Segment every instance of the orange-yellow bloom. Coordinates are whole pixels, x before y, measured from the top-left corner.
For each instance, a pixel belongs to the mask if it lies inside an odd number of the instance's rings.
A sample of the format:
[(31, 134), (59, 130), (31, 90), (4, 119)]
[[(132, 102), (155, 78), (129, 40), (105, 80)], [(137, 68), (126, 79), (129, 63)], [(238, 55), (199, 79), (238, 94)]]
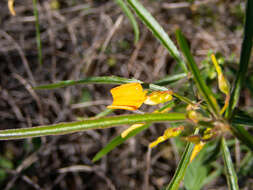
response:
[(113, 101), (112, 105), (107, 106), (107, 108), (112, 109), (117, 109), (134, 110), (138, 109), (143, 103), (146, 99), (146, 95), (147, 91), (144, 91), (140, 83), (130, 83), (128, 84), (124, 84), (114, 88), (110, 91), (113, 97)]

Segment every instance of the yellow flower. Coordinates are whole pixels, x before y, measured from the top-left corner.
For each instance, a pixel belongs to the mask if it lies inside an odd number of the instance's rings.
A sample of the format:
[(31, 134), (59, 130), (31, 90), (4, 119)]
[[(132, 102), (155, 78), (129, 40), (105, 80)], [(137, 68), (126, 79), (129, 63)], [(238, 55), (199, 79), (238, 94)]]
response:
[(112, 109), (117, 109), (134, 110), (138, 109), (143, 103), (146, 99), (146, 95), (147, 91), (144, 91), (140, 83), (130, 83), (128, 84), (124, 84), (114, 88), (110, 91), (113, 97), (113, 101), (112, 105), (107, 106), (107, 108)]

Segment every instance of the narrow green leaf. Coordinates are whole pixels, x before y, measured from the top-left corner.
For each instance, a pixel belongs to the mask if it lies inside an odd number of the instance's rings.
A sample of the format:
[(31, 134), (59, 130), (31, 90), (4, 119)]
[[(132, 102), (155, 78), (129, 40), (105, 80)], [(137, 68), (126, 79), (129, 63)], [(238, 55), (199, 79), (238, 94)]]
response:
[[(166, 186), (166, 190), (177, 190), (179, 187), (180, 183), (183, 179), (187, 168), (190, 163), (190, 159), (193, 149), (195, 145), (194, 144), (189, 142), (190, 143), (187, 143), (185, 150), (178, 165), (174, 175), (171, 181), (167, 187)], [(198, 134), (199, 130), (200, 129), (196, 128), (194, 134)]]
[(153, 84), (163, 86), (176, 82), (186, 77), (188, 75), (185, 73), (179, 73), (181, 74), (177, 74), (170, 76), (168, 76), (154, 82)]
[(222, 151), (223, 159), (225, 167), (225, 171), (228, 185), (230, 190), (239, 190), (238, 182), (237, 177), (235, 170), (233, 166), (233, 163), (231, 159), (230, 153), (228, 148), (224, 137), (222, 137), (221, 147)]
[(35, 19), (36, 35), (36, 40), (38, 52), (38, 56), (39, 64), (42, 65), (42, 45), (40, 35), (39, 17), (38, 12), (37, 4), (37, 0), (33, 0), (33, 6)]
[(221, 151), (220, 152), (221, 148), (221, 139), (219, 138), (215, 143), (214, 149), (208, 154), (206, 155), (203, 161), (204, 164), (209, 164), (214, 161), (216, 161), (218, 156), (219, 156)]
[[(123, 143), (128, 139), (136, 135), (150, 126), (150, 124), (146, 124), (141, 127), (137, 128), (133, 130), (124, 138), (121, 137), (121, 135), (119, 135), (113, 139), (101, 150), (96, 154), (92, 161), (95, 162), (97, 161), (107, 154), (119, 145)], [(171, 101), (170, 102), (158, 110), (158, 112), (161, 112), (170, 107), (173, 107), (175, 102)]]
[(243, 87), (245, 80), (251, 53), (252, 48), (253, 36), (253, 24), (252, 20), (253, 16), (253, 2), (252, 0), (248, 0), (247, 2), (246, 9), (246, 14), (245, 12), (246, 19), (244, 29), (244, 37), (241, 48), (240, 62), (238, 71), (236, 77), (233, 90), (232, 91), (230, 100), (228, 108), (226, 114), (226, 118), (230, 119), (232, 116), (233, 111), (237, 104), (240, 96), (240, 92), (242, 87)]
[(234, 135), (235, 136), (252, 151), (253, 151), (253, 137), (243, 126), (239, 125), (231, 125), (231, 129)]
[(128, 139), (136, 135), (142, 131), (146, 129), (150, 126), (150, 124), (146, 124), (139, 128), (133, 130), (124, 138), (121, 137), (121, 135), (119, 135), (111, 140), (105, 147), (96, 154), (92, 160), (94, 162), (98, 161), (100, 159), (107, 154), (112, 150), (116, 148), (119, 145), (123, 143)]
[(135, 79), (131, 79), (114, 76), (102, 76), (98, 77), (88, 77), (83, 79), (77, 80), (72, 80), (62, 81), (55, 83), (37, 86), (33, 88), (37, 90), (47, 89), (51, 89), (65, 87), (80, 84), (124, 84), (128, 83), (135, 82), (141, 83), (144, 88), (153, 90), (162, 91), (167, 91), (168, 89), (168, 88), (153, 84), (145, 83), (142, 82), (142, 81)]
[(231, 122), (233, 122), (231, 123), (235, 125), (237, 124), (242, 125), (253, 126), (253, 118), (249, 117), (250, 116), (241, 115), (237, 114), (239, 115), (236, 115), (233, 117)]
[(214, 114), (217, 116), (219, 116), (219, 108), (218, 104), (211, 91), (205, 83), (200, 74), (200, 72), (190, 51), (186, 41), (180, 30), (177, 30), (176, 33), (177, 40), (182, 51), (187, 61), (187, 65), (192, 74), (197, 87), (200, 93), (203, 97), (208, 105), (209, 110)]
[(89, 77), (78, 80), (73, 80), (61, 81), (56, 83), (44, 85), (38, 86), (33, 88), (36, 89), (51, 89), (58, 88), (75, 85), (80, 84), (123, 84), (133, 82), (137, 82), (142, 83), (142, 82), (136, 79), (130, 79), (114, 76), (103, 76), (99, 77)]
[(132, 25), (134, 31), (135, 37), (135, 45), (139, 40), (139, 28), (135, 18), (131, 11), (128, 7), (123, 0), (115, 0), (115, 1), (121, 8), (125, 14), (128, 18), (130, 22)]
[(214, 171), (207, 177), (205, 178), (202, 184), (203, 186), (211, 182), (216, 178), (220, 176), (222, 173), (223, 171), (221, 166), (220, 168), (218, 168)]
[(175, 173), (170, 183), (166, 188), (166, 190), (177, 190), (179, 187), (180, 183), (184, 177), (188, 164), (189, 166), (191, 154), (194, 147), (194, 144), (192, 143), (187, 143), (187, 145), (180, 161), (178, 165)]
[(115, 110), (111, 109), (105, 109), (105, 110), (97, 114), (94, 118), (99, 118), (104, 117), (113, 112)]
[(135, 114), (119, 116), (110, 117), (95, 119), (88, 119), (83, 121), (79, 121), (66, 123), (62, 123), (51, 125), (34, 127), (30, 128), (12, 129), (4, 130), (0, 130), (0, 140), (22, 139), (31, 137), (35, 137), (51, 135), (60, 135), (72, 133), (92, 129), (101, 129), (108, 128), (114, 126), (126, 124), (130, 124), (146, 122), (151, 122), (149, 123), (155, 122), (178, 121), (185, 120), (186, 117), (184, 113), (149, 113), (147, 114)]
[(149, 28), (154, 35), (162, 44), (169, 52), (172, 57), (179, 63), (183, 70), (183, 71), (187, 73), (187, 68), (183, 60), (180, 56), (180, 54), (178, 50), (171, 39), (169, 37), (162, 27), (161, 26), (155, 19), (143, 6), (138, 0), (127, 0), (127, 1), (132, 8), (136, 13), (144, 24)]
[(243, 187), (249, 180), (250, 179), (252, 178), (253, 174), (253, 169), (252, 171), (253, 165), (253, 161), (252, 157), (253, 155), (252, 151), (249, 151), (244, 157), (240, 164), (240, 169), (238, 173), (238, 180), (240, 185), (241, 183)]

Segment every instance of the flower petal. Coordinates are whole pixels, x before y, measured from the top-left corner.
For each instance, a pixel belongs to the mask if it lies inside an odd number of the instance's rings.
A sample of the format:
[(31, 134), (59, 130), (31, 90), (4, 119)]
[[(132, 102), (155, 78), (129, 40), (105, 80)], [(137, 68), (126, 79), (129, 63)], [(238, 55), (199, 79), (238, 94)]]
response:
[(140, 83), (131, 83), (127, 84), (124, 84), (114, 88), (110, 91), (113, 97), (113, 101), (112, 105), (107, 106), (108, 108), (113, 109), (117, 109), (134, 110), (138, 109), (143, 103), (145, 101), (146, 97), (146, 91), (143, 91), (143, 89)]

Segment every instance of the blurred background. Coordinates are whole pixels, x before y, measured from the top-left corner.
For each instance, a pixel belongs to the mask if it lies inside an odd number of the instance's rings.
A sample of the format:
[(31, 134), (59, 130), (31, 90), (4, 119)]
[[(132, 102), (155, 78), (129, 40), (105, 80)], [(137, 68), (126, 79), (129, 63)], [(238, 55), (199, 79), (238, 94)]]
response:
[[(109, 92), (113, 85), (79, 85), (60, 89), (40, 91), (35, 91), (30, 87), (65, 80), (70, 80), (91, 76), (106, 76), (115, 75), (128, 78), (135, 78), (147, 82), (151, 82), (176, 73), (180, 73), (180, 68), (163, 47), (137, 18), (141, 35), (138, 43), (134, 45), (134, 34), (131, 24), (118, 5), (112, 0), (38, 0), (39, 23), (42, 45), (42, 66), (38, 61), (38, 53), (36, 41), (35, 19), (32, 0), (15, 0), (16, 16), (11, 16), (8, 10), (7, 0), (0, 1), (0, 129), (20, 128), (75, 120), (94, 116), (104, 110), (113, 101)], [(160, 189), (170, 181), (174, 173), (184, 145), (176, 139), (165, 142), (153, 150), (149, 161), (147, 149), (149, 143), (161, 135), (167, 124), (156, 124), (120, 146), (96, 163), (92, 163), (93, 156), (114, 137), (120, 134), (127, 126), (103, 130), (90, 131), (61, 136), (55, 136), (22, 140), (0, 142), (0, 188), (25, 190), (34, 189), (66, 189), (70, 190), (97, 189), (148, 189)], [(177, 28), (181, 29), (189, 42), (196, 60), (203, 72), (213, 86), (217, 85), (215, 70), (209, 63), (208, 53), (215, 52), (223, 66), (230, 81), (234, 78), (234, 72), (239, 59), (243, 28), (245, 1), (235, 0), (205, 0), (193, 1), (187, 0), (139, 0), (159, 22), (170, 36), (175, 39), (174, 33)], [(228, 189), (224, 175), (220, 174), (201, 189)], [(243, 92), (241, 105), (251, 113), (252, 82)], [(176, 91), (184, 92), (191, 87), (184, 79), (169, 87)], [(252, 174), (247, 174), (240, 186), (244, 189), (253, 189)], [(198, 174), (194, 173), (193, 169), (188, 182), (198, 180)], [(145, 106), (140, 111), (149, 112), (155, 109)], [(110, 115), (132, 113), (127, 111), (116, 111)], [(207, 169), (203, 171), (211, 174), (212, 169)]]

